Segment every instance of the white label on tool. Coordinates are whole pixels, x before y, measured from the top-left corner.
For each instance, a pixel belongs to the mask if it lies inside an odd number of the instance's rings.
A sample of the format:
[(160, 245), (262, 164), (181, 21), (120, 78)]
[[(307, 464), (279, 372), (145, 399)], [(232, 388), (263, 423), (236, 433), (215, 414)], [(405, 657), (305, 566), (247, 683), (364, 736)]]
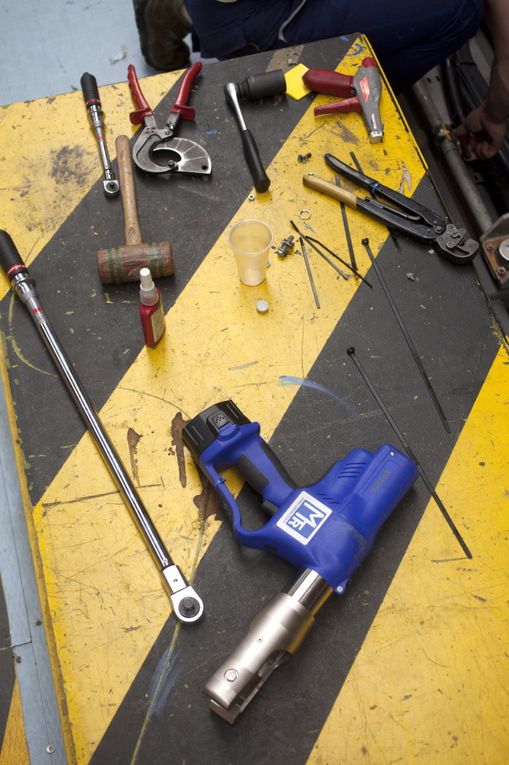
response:
[(303, 491), (296, 498), (278, 521), (276, 525), (286, 533), (294, 538), (304, 545), (307, 545), (332, 513), (331, 509), (308, 493)]

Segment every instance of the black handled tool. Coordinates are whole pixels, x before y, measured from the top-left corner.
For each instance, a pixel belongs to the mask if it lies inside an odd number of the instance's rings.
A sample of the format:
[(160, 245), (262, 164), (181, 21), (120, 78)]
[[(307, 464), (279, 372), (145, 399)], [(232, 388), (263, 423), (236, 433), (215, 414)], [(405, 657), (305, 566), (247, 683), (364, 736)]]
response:
[(38, 330), (41, 337), (80, 414), (109, 470), (116, 485), (124, 499), (142, 536), (170, 591), (170, 598), (176, 618), (182, 622), (194, 622), (201, 618), (203, 611), (203, 602), (170, 556), (105, 430), (86, 392), (44, 312), (35, 289), (35, 283), (28, 274), (28, 270), (8, 232), (0, 230), (0, 264), (10, 280), (14, 292), (25, 306)]
[(96, 79), (92, 74), (85, 72), (80, 79), (84, 99), (89, 115), (90, 120), (98, 145), (104, 173), (103, 188), (105, 195), (109, 197), (117, 196), (119, 190), (119, 183), (116, 179), (113, 171), (109, 156), (105, 137), (104, 124), (102, 116), (102, 109)]
[(256, 142), (253, 135), (247, 127), (240, 107), (238, 95), (238, 89), (236, 83), (230, 82), (225, 85), (224, 89), (227, 102), (234, 112), (240, 132), (243, 146), (244, 155), (250, 171), (256, 191), (262, 193), (267, 191), (270, 185), (270, 180), (267, 175), (261, 160)]
[[(372, 217), (384, 224), (389, 228), (401, 231), (417, 239), (428, 242), (436, 247), (439, 255), (454, 264), (469, 264), (473, 259), (479, 250), (479, 243), (468, 236), (467, 231), (447, 222), (443, 216), (354, 169), (330, 154), (325, 154), (325, 162), (335, 171), (370, 192), (371, 197), (361, 198), (351, 192), (310, 173), (303, 177), (304, 184)], [(383, 199), (387, 200), (393, 204), (384, 204)]]

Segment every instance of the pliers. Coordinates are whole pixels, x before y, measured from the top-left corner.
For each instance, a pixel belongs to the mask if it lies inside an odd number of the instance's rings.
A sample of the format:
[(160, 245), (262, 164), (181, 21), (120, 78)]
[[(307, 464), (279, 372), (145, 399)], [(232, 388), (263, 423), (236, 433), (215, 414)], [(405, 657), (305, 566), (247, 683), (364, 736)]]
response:
[[(361, 198), (350, 192), (311, 173), (305, 175), (302, 180), (305, 185), (343, 202), (348, 206), (357, 209), (381, 222), (391, 229), (401, 231), (417, 239), (432, 243), (442, 257), (455, 264), (469, 264), (477, 253), (479, 248), (479, 243), (467, 235), (466, 229), (460, 229), (446, 221), (445, 217), (354, 169), (327, 152), (324, 157), (327, 164), (336, 172), (370, 192), (371, 197)], [(384, 204), (380, 199), (389, 200), (393, 205)]]
[(134, 66), (128, 65), (128, 83), (137, 109), (130, 113), (130, 122), (135, 125), (144, 123), (144, 127), (138, 136), (133, 146), (133, 160), (138, 167), (148, 173), (188, 173), (198, 175), (207, 175), (211, 173), (211, 160), (206, 150), (193, 140), (175, 136), (182, 120), (194, 120), (195, 110), (187, 105), (192, 84), (202, 67), (202, 62), (196, 62), (186, 72), (176, 99), (171, 108), (170, 113), (163, 127), (158, 128), (155, 116), (142, 93)]

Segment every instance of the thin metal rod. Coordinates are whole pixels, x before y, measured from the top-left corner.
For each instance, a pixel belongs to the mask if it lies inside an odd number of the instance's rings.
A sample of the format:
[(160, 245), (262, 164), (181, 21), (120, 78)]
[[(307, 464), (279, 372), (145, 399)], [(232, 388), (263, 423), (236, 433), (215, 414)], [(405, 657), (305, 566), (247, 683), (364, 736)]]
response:
[(320, 303), (314, 280), (310, 265), (309, 258), (306, 247), (303, 239), (301, 235), (299, 238), (301, 250), (304, 260), (308, 276), (312, 290), (315, 302), (317, 309), (320, 309)]
[(320, 241), (315, 238), (305, 234), (304, 238), (312, 247), (314, 242), (318, 247), (322, 248), (340, 261), (346, 267), (354, 273), (354, 275), (363, 281), (366, 285), (372, 289), (372, 285), (366, 278), (362, 276), (358, 270), (352, 268), (350, 264), (345, 261), (328, 247)]
[[(352, 269), (359, 277), (357, 264), (351, 236), (351, 232), (344, 202), (340, 201), (340, 208), (344, 230)], [(335, 175), (335, 182), (338, 187), (341, 187), (341, 181), (339, 175)]]
[(375, 388), (363, 366), (356, 355), (354, 346), (347, 349), (347, 354), (352, 360), (361, 376), (377, 403), (408, 455), (416, 465), (419, 473), (425, 485), (467, 558), (472, 559), (473, 555), (437, 493), (434, 487), (415, 455), (401, 431), (390, 414), (386, 406)]
[[(314, 244), (317, 240), (304, 234), (299, 230), (294, 221), (290, 220), (290, 224), (299, 235), (303, 239), (316, 251), (338, 274), (342, 276), (343, 279), (348, 280), (350, 276), (337, 267), (324, 253), (320, 251), (316, 245)], [(350, 266), (338, 256), (334, 254), (334, 256), (339, 260), (347, 267)]]
[(389, 288), (372, 252), (370, 247), (368, 238), (363, 238), (362, 243), (365, 248), (369, 258), (390, 306), (396, 319), (415, 362), (428, 390), (434, 405), (446, 432), (451, 433), (451, 428), (422, 362), (420, 357), (406, 326), (391, 294)]

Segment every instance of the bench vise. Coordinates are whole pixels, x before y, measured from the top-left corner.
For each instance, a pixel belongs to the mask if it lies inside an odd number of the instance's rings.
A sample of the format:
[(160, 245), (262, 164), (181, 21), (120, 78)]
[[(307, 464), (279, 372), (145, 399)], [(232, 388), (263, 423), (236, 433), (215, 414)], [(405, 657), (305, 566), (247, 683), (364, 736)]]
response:
[[(274, 669), (296, 652), (314, 623), (315, 614), (332, 593), (342, 594), (350, 578), (369, 552), (379, 529), (411, 487), (418, 476), (417, 468), (409, 458), (390, 445), (382, 445), (374, 454), (362, 449), (354, 449), (343, 459), (336, 462), (319, 481), (301, 488), (294, 482), (267, 443), (261, 438), (259, 424), (249, 419), (229, 400), (213, 405), (191, 420), (183, 429), (183, 439), (197, 465), (222, 499), (231, 516), (235, 536), (243, 546), (270, 551), (301, 570), (296, 580), (287, 590), (276, 595), (253, 620), (244, 639), (209, 680), (203, 690), (209, 701), (210, 708), (228, 722), (233, 723), (255, 695)], [(221, 474), (227, 468), (235, 468), (262, 499), (262, 508), (269, 518), (259, 529), (249, 530), (243, 528), (240, 509)]]

